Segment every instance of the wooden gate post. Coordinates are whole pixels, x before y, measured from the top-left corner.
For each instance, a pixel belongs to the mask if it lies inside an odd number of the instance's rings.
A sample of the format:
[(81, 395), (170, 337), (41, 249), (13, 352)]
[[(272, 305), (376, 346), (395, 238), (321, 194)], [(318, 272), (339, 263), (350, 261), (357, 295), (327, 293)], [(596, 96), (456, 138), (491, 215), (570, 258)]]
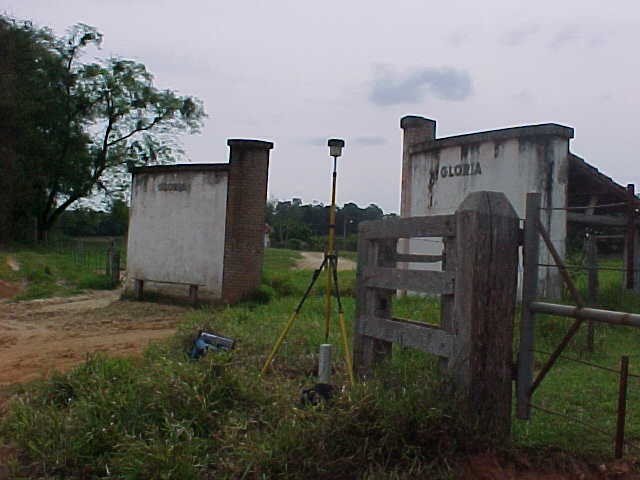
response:
[(376, 316), (386, 318), (391, 316), (391, 304), (394, 290), (371, 289), (365, 287), (364, 270), (366, 266), (387, 266), (393, 262), (391, 258), (395, 255), (397, 240), (378, 241), (374, 242), (366, 239), (361, 233), (358, 240), (358, 259), (357, 282), (356, 315), (353, 330), (354, 359), (353, 363), (356, 375), (362, 378), (370, 374), (375, 364), (391, 354), (392, 348), (391, 342), (369, 337), (360, 333), (360, 321), (367, 316)]
[(477, 423), (481, 430), (490, 434), (493, 438), (506, 439), (510, 434), (512, 394), (512, 346), (517, 284), (519, 221), (518, 216), (504, 194), (496, 192), (474, 192), (467, 197), (456, 211), (456, 251), (457, 255), (453, 315), (448, 323), (455, 337), (452, 355), (448, 363), (449, 374), (454, 378), (458, 394), (469, 418)]

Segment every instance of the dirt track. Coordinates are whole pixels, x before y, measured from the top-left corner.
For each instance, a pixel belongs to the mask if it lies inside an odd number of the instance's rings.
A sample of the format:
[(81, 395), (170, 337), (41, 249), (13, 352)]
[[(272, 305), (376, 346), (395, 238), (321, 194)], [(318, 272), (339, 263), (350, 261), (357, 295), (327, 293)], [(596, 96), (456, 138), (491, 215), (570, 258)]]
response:
[(107, 352), (111, 355), (130, 355), (140, 353), (150, 341), (166, 337), (174, 333), (176, 324), (188, 309), (180, 306), (154, 304), (119, 300), (119, 291), (101, 291), (75, 297), (57, 298), (14, 303), (0, 303), (0, 386), (33, 380), (48, 375), (54, 370), (64, 370), (83, 361), (90, 352)]
[[(323, 252), (300, 252), (303, 258), (296, 262), (295, 269), (315, 269), (319, 267), (323, 260), (324, 256)], [(356, 263), (350, 259), (340, 258), (338, 261), (338, 271), (349, 270), (356, 270)]]

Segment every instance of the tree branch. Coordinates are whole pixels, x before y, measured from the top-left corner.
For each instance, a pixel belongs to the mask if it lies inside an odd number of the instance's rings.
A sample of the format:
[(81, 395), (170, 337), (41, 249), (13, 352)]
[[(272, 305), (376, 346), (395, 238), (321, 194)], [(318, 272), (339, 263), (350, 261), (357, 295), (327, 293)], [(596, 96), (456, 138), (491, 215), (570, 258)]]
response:
[(140, 132), (145, 131), (150, 129), (161, 121), (165, 116), (160, 116), (155, 118), (150, 124), (144, 127), (137, 128), (125, 135), (119, 138), (108, 143), (108, 147), (113, 145), (129, 138), (135, 134)]

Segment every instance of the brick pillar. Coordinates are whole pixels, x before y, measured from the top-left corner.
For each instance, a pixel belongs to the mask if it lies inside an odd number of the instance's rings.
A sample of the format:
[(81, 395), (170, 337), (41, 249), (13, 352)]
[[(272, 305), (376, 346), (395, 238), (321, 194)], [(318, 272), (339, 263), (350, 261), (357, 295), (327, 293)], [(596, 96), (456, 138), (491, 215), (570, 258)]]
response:
[(264, 250), (265, 212), (269, 157), (269, 150), (273, 148), (273, 143), (258, 140), (230, 139), (227, 143), (230, 148), (230, 166), (228, 180), (222, 298), (226, 303), (234, 303), (252, 292), (260, 285)]

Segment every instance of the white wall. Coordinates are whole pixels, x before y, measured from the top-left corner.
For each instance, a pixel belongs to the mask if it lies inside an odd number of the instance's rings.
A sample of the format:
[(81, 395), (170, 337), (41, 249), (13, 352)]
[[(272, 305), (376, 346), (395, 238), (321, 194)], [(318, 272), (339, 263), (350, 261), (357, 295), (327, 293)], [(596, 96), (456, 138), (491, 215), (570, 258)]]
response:
[[(469, 193), (482, 190), (504, 192), (520, 217), (524, 218), (527, 192), (541, 192), (543, 206), (566, 207), (568, 169), (568, 138), (555, 137), (513, 138), (496, 141), (488, 140), (472, 144), (452, 145), (442, 148), (434, 148), (411, 156), (409, 173), (410, 195), (410, 216), (452, 214)], [(560, 254), (564, 257), (566, 230), (566, 212), (562, 210), (543, 211), (541, 217), (551, 234), (552, 239)], [(557, 269), (541, 267), (540, 272), (542, 293), (557, 297), (561, 286)], [(442, 242), (437, 239), (415, 239), (410, 242), (409, 250), (413, 253), (439, 254), (442, 250)], [(541, 263), (552, 263), (545, 245), (541, 245)], [(449, 171), (456, 172), (456, 165), (464, 165), (457, 170), (460, 175), (448, 176)], [(431, 268), (441, 268), (438, 263)]]
[(205, 169), (199, 171), (192, 168), (181, 170), (174, 166), (173, 171), (169, 169), (150, 173), (136, 173), (133, 184), (128, 239), (127, 265), (128, 289), (132, 286), (133, 279), (143, 279), (145, 291), (159, 291), (163, 293), (188, 294), (188, 286), (169, 286), (148, 282), (152, 280), (200, 284), (199, 297), (205, 299), (217, 299), (221, 297), (225, 238), (225, 230), (228, 171)]

